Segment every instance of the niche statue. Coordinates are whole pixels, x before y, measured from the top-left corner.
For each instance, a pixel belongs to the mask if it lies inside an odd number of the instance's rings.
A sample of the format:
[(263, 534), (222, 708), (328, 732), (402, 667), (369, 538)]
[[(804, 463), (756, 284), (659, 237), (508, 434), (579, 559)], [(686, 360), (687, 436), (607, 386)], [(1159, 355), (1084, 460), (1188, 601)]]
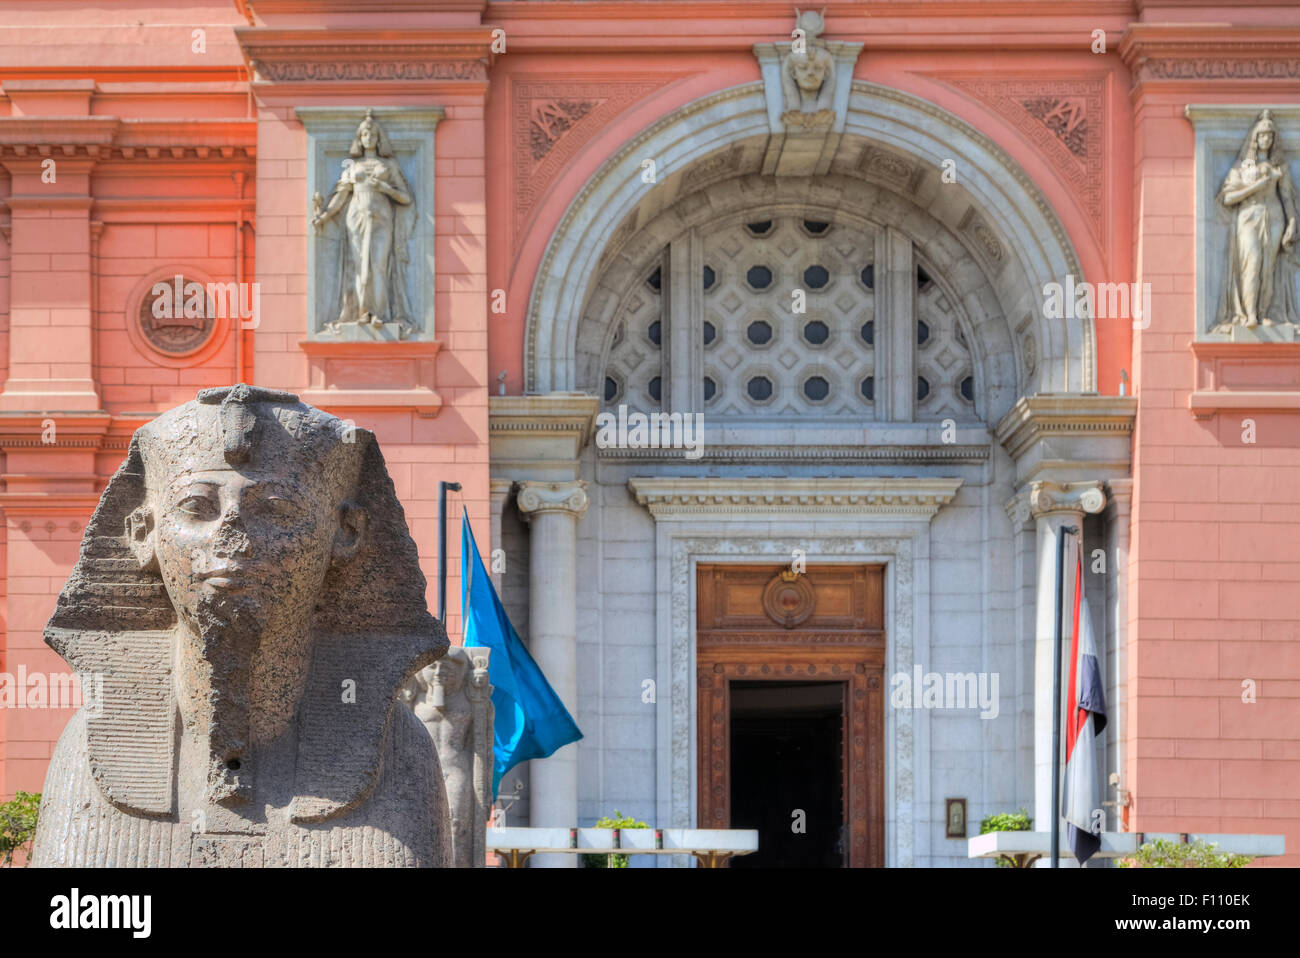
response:
[(406, 678), (446, 653), (446, 634), (426, 608), (417, 552), (374, 437), (283, 392), (244, 385), (203, 391), (139, 429), (87, 527), (77, 563), (45, 631), (45, 641), (79, 673), (103, 677), (97, 709), (76, 712), (61, 736), (49, 765), (34, 845), (34, 864), (46, 866), (445, 866), (450, 862), (450, 832), (438, 758), (428, 734), (397, 695)]
[(338, 297), (337, 318), (325, 326), (327, 331), (338, 332), (348, 323), (378, 329), (389, 323), (396, 324), (399, 338), (404, 338), (415, 329), (406, 295), (406, 269), (409, 258), (409, 243), (416, 219), (414, 196), (407, 184), (386, 134), (369, 110), (356, 130), (340, 175), (327, 204), (318, 192), (313, 198), (312, 228), (320, 232), (329, 221), (342, 214), (343, 239), (338, 245), (337, 281)]
[(1229, 332), (1234, 324), (1248, 328), (1300, 323), (1295, 300), (1294, 275), (1296, 265), (1293, 252), (1297, 241), (1297, 196), (1278, 131), (1269, 110), (1260, 112), (1219, 192), (1218, 201), (1231, 215), (1225, 282), (1217, 314), (1215, 332)]
[(453, 866), (457, 867), (485, 867), (487, 821), (492, 800), (491, 789), (493, 774), (493, 711), (488, 673), (490, 649), (481, 647), (452, 647), (443, 658), (415, 674), (407, 685), (404, 696), (427, 729), (436, 746), (443, 774), (451, 822)]

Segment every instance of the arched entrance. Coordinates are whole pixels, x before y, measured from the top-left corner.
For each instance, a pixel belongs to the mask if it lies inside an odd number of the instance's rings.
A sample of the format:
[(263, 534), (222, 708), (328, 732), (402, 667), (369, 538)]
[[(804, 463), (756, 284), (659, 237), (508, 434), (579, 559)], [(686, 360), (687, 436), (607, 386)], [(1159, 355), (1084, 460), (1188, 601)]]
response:
[[(1033, 733), (1022, 728), (1012, 703), (1034, 700), (1033, 645), (1013, 638), (1032, 626), (1033, 592), (1021, 581), (1032, 558), (1004, 506), (1016, 493), (1015, 468), (991, 430), (1021, 398), (1047, 391), (1090, 391), (1095, 380), (1092, 324), (1043, 316), (1041, 289), (1081, 270), (1061, 225), (1029, 178), (1008, 156), (971, 127), (918, 98), (863, 82), (853, 83), (847, 123), (828, 173), (802, 178), (765, 175), (760, 167), (770, 129), (762, 89), (756, 84), (720, 92), (665, 116), (610, 159), (577, 197), (551, 239), (530, 301), (525, 360), (529, 393), (582, 392), (596, 397), (610, 413), (621, 406), (644, 412), (703, 414), (708, 448), (697, 460), (674, 449), (590, 449), (580, 469), (592, 485), (578, 563), (592, 562), (589, 580), (594, 643), (654, 671), (658, 692), (652, 715), (601, 717), (611, 743), (633, 741), (653, 722), (654, 817), (661, 826), (703, 827), (718, 786), (711, 751), (719, 665), (725, 689), (749, 680), (726, 669), (751, 664), (719, 657), (699, 619), (699, 573), (714, 564), (771, 568), (801, 556), (812, 570), (837, 566), (880, 569), (882, 624), (877, 673), (863, 695), (888, 696), (887, 682), (947, 662), (966, 671), (1008, 675), (1007, 703), (999, 726), (910, 708), (884, 709), (879, 752), (883, 768), (844, 752), (840, 772), (877, 794), (884, 839), (864, 843), (854, 863), (907, 866), (945, 860), (930, 806), (937, 789), (972, 788), (971, 802), (1013, 802), (1033, 788)], [(960, 756), (998, 751), (1014, 790), (969, 773)], [(814, 645), (803, 667), (828, 680), (846, 665)], [(592, 738), (581, 760), (609, 765), (607, 759), (624, 747)], [(609, 712), (604, 689), (579, 689), (579, 706)], [(598, 784), (595, 801), (637, 780), (635, 774)], [(642, 178), (645, 160), (654, 159), (655, 183)]]

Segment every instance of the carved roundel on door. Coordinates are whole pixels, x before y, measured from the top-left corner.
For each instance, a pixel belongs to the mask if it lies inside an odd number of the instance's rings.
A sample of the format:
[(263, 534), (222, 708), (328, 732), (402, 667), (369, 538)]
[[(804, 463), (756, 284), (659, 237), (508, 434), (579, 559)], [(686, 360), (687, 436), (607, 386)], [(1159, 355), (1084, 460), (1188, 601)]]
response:
[(815, 603), (815, 591), (805, 576), (788, 571), (782, 571), (769, 582), (764, 589), (762, 603), (764, 610), (773, 621), (787, 629), (791, 629), (804, 622), (813, 614)]

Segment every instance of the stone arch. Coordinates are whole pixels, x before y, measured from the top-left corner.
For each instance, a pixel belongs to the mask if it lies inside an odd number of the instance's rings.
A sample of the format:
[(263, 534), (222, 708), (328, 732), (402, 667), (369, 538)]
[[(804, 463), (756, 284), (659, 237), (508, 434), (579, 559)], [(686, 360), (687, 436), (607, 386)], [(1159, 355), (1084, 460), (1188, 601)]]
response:
[[(1019, 393), (1094, 391), (1096, 379), (1094, 329), (1089, 318), (1053, 319), (1042, 316), (1042, 289), (1071, 275), (1082, 279), (1080, 261), (1057, 215), (1025, 171), (1000, 147), (962, 120), (921, 98), (873, 83), (853, 81), (843, 141), (832, 171), (905, 192), (968, 251), (982, 273), (973, 285), (986, 281), (1010, 330), (1019, 369)], [(727, 89), (685, 105), (651, 125), (607, 160), (574, 199), (547, 245), (531, 295), (525, 335), (525, 386), (528, 393), (579, 389), (579, 329), (596, 276), (619, 254), (635, 259), (640, 229), (681, 198), (757, 169), (770, 131), (762, 84), (752, 83)], [(951, 161), (956, 183), (941, 182), (945, 161)], [(646, 160), (654, 162), (655, 182), (645, 182)]]
[(834, 173), (815, 179), (742, 175), (712, 184), (707, 192), (695, 192), (679, 198), (641, 225), (627, 241), (606, 251), (591, 282), (576, 333), (574, 389), (599, 394), (613, 339), (613, 313), (628, 291), (639, 282), (671, 239), (693, 228), (721, 228), (754, 215), (756, 208), (777, 215), (794, 213), (848, 223), (870, 232), (893, 226), (914, 242), (918, 262), (925, 265), (954, 307), (971, 347), (979, 410), (984, 421), (995, 424), (1023, 391), (1024, 378), (1015, 362), (1016, 348), (1000, 303), (982, 265), (953, 232), (922, 208), (901, 202), (884, 186)]

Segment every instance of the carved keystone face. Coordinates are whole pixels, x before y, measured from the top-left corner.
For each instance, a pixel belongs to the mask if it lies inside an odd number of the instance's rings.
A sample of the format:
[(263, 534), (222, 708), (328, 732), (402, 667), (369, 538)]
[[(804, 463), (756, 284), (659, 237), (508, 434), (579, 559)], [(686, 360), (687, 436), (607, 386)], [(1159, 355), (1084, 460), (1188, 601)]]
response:
[(819, 57), (808, 55), (792, 57), (792, 72), (797, 86), (802, 92), (812, 94), (819, 92), (824, 82), (826, 71), (826, 66)]

